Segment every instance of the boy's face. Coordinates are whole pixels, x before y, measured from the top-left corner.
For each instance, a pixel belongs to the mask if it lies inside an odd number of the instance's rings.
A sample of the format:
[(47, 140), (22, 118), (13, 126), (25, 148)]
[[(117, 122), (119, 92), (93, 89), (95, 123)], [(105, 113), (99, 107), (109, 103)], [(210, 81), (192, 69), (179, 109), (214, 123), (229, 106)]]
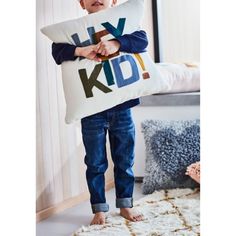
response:
[(80, 3), (83, 9), (85, 9), (89, 12), (87, 13), (94, 13), (99, 11), (102, 10), (106, 9), (116, 4), (117, 2), (117, 0), (80, 0)]

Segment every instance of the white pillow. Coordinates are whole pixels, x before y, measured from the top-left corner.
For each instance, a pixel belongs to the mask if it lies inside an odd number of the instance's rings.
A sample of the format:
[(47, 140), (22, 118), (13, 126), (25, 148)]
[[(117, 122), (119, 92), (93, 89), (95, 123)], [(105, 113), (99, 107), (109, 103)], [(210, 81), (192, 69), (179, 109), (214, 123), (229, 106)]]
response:
[(160, 63), (156, 64), (157, 69), (162, 75), (165, 79), (165, 81), (168, 85), (165, 90), (161, 91), (161, 93), (170, 93), (187, 92), (200, 91), (200, 68), (199, 63), (184, 63), (180, 64), (166, 63)]
[[(74, 61), (67, 61), (62, 63), (62, 75), (65, 98), (67, 104), (65, 122), (68, 124), (79, 120), (84, 117), (97, 113), (115, 106), (131, 99), (162, 92), (170, 91), (170, 87), (169, 80), (165, 78), (168, 73), (164, 73), (166, 69), (160, 70), (151, 59), (148, 53), (131, 54), (120, 52), (119, 54), (100, 63), (86, 59), (77, 59)], [(129, 0), (121, 5), (76, 19), (48, 26), (40, 29), (48, 38), (57, 43), (68, 43), (79, 46), (85, 46), (94, 43), (91, 38), (93, 33), (102, 31), (108, 34), (103, 37), (106, 39), (111, 39), (124, 34), (130, 34), (137, 30), (139, 30), (143, 16), (144, 0)]]

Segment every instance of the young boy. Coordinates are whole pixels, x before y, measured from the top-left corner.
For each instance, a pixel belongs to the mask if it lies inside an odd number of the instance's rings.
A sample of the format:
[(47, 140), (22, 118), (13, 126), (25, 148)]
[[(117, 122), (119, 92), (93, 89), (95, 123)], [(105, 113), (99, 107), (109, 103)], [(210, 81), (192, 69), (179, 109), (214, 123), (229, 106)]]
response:
[[(102, 112), (83, 118), (81, 122), (83, 141), (86, 153), (85, 162), (87, 166), (86, 175), (87, 182), (90, 193), (90, 200), (94, 217), (91, 224), (105, 224), (105, 213), (110, 209), (106, 202), (104, 185), (105, 183), (104, 174), (108, 166), (106, 151), (106, 135), (108, 131), (112, 158), (114, 165), (114, 173), (116, 193), (116, 207), (120, 209), (120, 215), (129, 220), (134, 221), (138, 221), (142, 220), (142, 215), (136, 213), (131, 210), (133, 206), (132, 199), (134, 184), (134, 177), (132, 169), (134, 162), (134, 152), (135, 130), (131, 114), (130, 108), (139, 104), (139, 99), (133, 99)], [(98, 55), (108, 56), (118, 51), (122, 51), (130, 53), (137, 53), (144, 52), (147, 46), (148, 42), (145, 31), (137, 31), (129, 35), (123, 35), (113, 40), (103, 41), (97, 44), (84, 47), (77, 47), (73, 45), (61, 43), (57, 44), (53, 43), (52, 48), (52, 54), (57, 64), (61, 64), (64, 60), (74, 60), (79, 56), (100, 62), (101, 60)], [(81, 7), (87, 10), (89, 14), (114, 6), (118, 0), (80, 0)]]

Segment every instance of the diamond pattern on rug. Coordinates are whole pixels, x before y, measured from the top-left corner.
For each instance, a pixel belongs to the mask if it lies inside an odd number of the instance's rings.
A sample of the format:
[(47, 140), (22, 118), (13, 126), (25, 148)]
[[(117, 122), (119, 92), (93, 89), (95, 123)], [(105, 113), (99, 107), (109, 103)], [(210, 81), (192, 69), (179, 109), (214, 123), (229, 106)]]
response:
[(134, 209), (143, 214), (144, 220), (140, 222), (132, 222), (125, 219), (115, 212), (106, 214), (106, 224), (102, 226), (100, 225), (86, 226), (88, 227), (83, 226), (74, 233), (73, 236), (90, 236), (94, 235), (111, 236), (163, 236), (196, 236), (200, 235), (200, 211), (199, 207), (200, 203), (200, 194), (199, 189), (192, 190), (190, 189), (172, 189), (174, 190), (156, 191), (152, 194), (148, 195), (134, 203)]

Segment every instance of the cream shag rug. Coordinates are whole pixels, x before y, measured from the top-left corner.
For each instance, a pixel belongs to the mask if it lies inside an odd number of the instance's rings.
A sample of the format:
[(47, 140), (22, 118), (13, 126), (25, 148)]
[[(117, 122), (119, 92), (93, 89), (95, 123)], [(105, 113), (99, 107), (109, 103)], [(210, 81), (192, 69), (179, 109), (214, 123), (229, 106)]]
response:
[(123, 218), (117, 213), (108, 213), (106, 219), (106, 224), (102, 226), (98, 225), (82, 227), (75, 232), (72, 236), (89, 236), (93, 235), (110, 236), (134, 236), (138, 235), (149, 236), (195, 236), (200, 235), (200, 194), (198, 189), (193, 190), (189, 189), (172, 189), (174, 190), (157, 191), (152, 194), (148, 195), (134, 203), (134, 210), (141, 212), (144, 216), (144, 221), (138, 222), (131, 222)]

